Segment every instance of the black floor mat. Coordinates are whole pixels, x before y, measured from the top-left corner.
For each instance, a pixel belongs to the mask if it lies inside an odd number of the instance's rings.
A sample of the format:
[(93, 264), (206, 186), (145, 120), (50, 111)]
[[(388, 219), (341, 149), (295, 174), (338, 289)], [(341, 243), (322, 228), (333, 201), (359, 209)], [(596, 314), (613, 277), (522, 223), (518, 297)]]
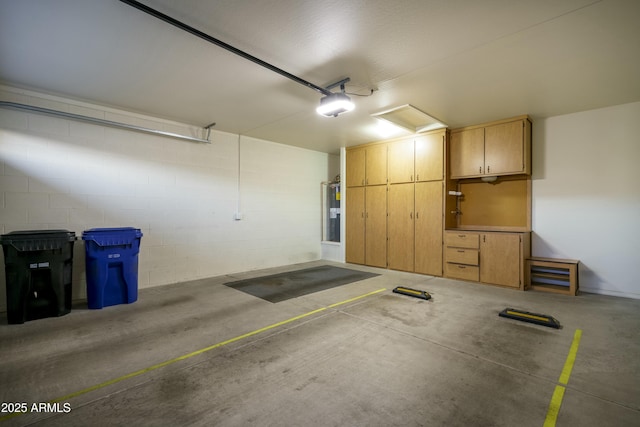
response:
[(338, 286), (378, 276), (378, 274), (330, 266), (320, 266), (306, 269), (225, 283), (225, 285), (274, 303), (332, 288)]

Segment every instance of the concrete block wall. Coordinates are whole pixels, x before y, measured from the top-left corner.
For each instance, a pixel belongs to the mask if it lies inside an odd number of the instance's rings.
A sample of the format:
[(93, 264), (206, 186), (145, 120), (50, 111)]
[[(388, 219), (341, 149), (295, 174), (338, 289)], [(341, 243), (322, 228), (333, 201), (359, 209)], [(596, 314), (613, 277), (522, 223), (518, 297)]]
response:
[[(138, 276), (140, 288), (319, 259), (321, 255), (321, 210), (320, 183), (329, 179), (329, 155), (317, 152), (213, 130), (210, 144), (201, 144), (0, 107), (0, 231), (4, 234), (17, 230), (64, 229), (75, 231), (79, 238), (74, 247), (73, 298), (87, 298), (82, 231), (97, 227), (136, 227), (143, 231)], [(193, 136), (201, 136), (198, 129), (182, 124), (9, 87), (0, 87), (0, 100), (37, 106)], [(0, 263), (0, 311), (6, 309), (6, 286), (3, 259)], [(243, 219), (235, 220), (236, 212), (243, 214)]]

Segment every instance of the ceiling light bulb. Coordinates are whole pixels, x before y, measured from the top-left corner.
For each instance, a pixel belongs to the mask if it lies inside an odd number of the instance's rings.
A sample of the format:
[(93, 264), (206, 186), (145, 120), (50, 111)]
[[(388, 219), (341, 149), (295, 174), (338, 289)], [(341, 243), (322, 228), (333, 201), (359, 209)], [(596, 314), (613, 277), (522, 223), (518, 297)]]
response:
[(316, 110), (318, 114), (326, 116), (333, 116), (335, 117), (344, 112), (352, 111), (355, 107), (355, 106), (347, 95), (343, 93), (333, 93), (322, 98), (320, 104)]

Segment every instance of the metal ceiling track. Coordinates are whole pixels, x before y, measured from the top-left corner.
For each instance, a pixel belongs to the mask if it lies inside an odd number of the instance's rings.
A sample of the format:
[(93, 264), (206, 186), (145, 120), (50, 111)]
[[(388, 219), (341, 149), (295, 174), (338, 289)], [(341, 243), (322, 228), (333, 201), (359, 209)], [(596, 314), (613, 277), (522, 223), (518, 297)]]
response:
[(214, 123), (202, 129), (207, 130), (207, 139), (195, 137), (154, 129), (118, 122), (92, 117), (34, 106), (6, 101), (0, 101), (0, 107), (16, 109), (39, 113), (49, 115), (80, 121), (91, 123), (97, 125), (113, 127), (162, 136), (185, 140), (193, 142), (208, 143), (212, 142), (209, 140), (210, 130), (216, 124)]
[(209, 35), (186, 24), (134, 0), (119, 0), (122, 2), (138, 9), (146, 13), (200, 38), (248, 60), (279, 74), (293, 81), (309, 88), (326, 96), (333, 94), (329, 89), (321, 87), (292, 74), (262, 60)]

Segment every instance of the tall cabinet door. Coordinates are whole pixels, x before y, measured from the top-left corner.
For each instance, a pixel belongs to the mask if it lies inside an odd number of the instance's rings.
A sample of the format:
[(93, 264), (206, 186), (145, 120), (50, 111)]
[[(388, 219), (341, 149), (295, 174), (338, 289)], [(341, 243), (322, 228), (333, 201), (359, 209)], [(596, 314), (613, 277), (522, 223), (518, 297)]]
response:
[(486, 283), (514, 287), (518, 288), (520, 284), (521, 254), (521, 250), (520, 235), (511, 233), (485, 233), (480, 236), (480, 281)]
[(414, 182), (414, 141), (412, 137), (411, 139), (393, 142), (389, 144), (388, 152), (389, 172), (389, 184), (399, 183)]
[(435, 181), (444, 179), (444, 144), (446, 131), (428, 134), (416, 138), (415, 143), (415, 181)]
[(346, 194), (348, 203), (346, 211), (346, 262), (350, 263), (365, 264), (365, 187), (354, 187), (348, 189)]
[(370, 186), (365, 188), (365, 264), (371, 266), (386, 267), (387, 261), (387, 186)]
[(442, 276), (443, 256), (443, 198), (444, 186), (442, 181), (434, 181), (430, 182), (421, 182), (415, 184), (415, 272), (429, 275)]
[(392, 184), (389, 188), (388, 227), (388, 267), (392, 269), (407, 271), (414, 271), (414, 183), (406, 183), (404, 184)]
[(452, 133), (450, 143), (450, 166), (451, 178), (456, 178), (468, 176), (477, 176), (484, 173), (484, 128), (473, 129)]

